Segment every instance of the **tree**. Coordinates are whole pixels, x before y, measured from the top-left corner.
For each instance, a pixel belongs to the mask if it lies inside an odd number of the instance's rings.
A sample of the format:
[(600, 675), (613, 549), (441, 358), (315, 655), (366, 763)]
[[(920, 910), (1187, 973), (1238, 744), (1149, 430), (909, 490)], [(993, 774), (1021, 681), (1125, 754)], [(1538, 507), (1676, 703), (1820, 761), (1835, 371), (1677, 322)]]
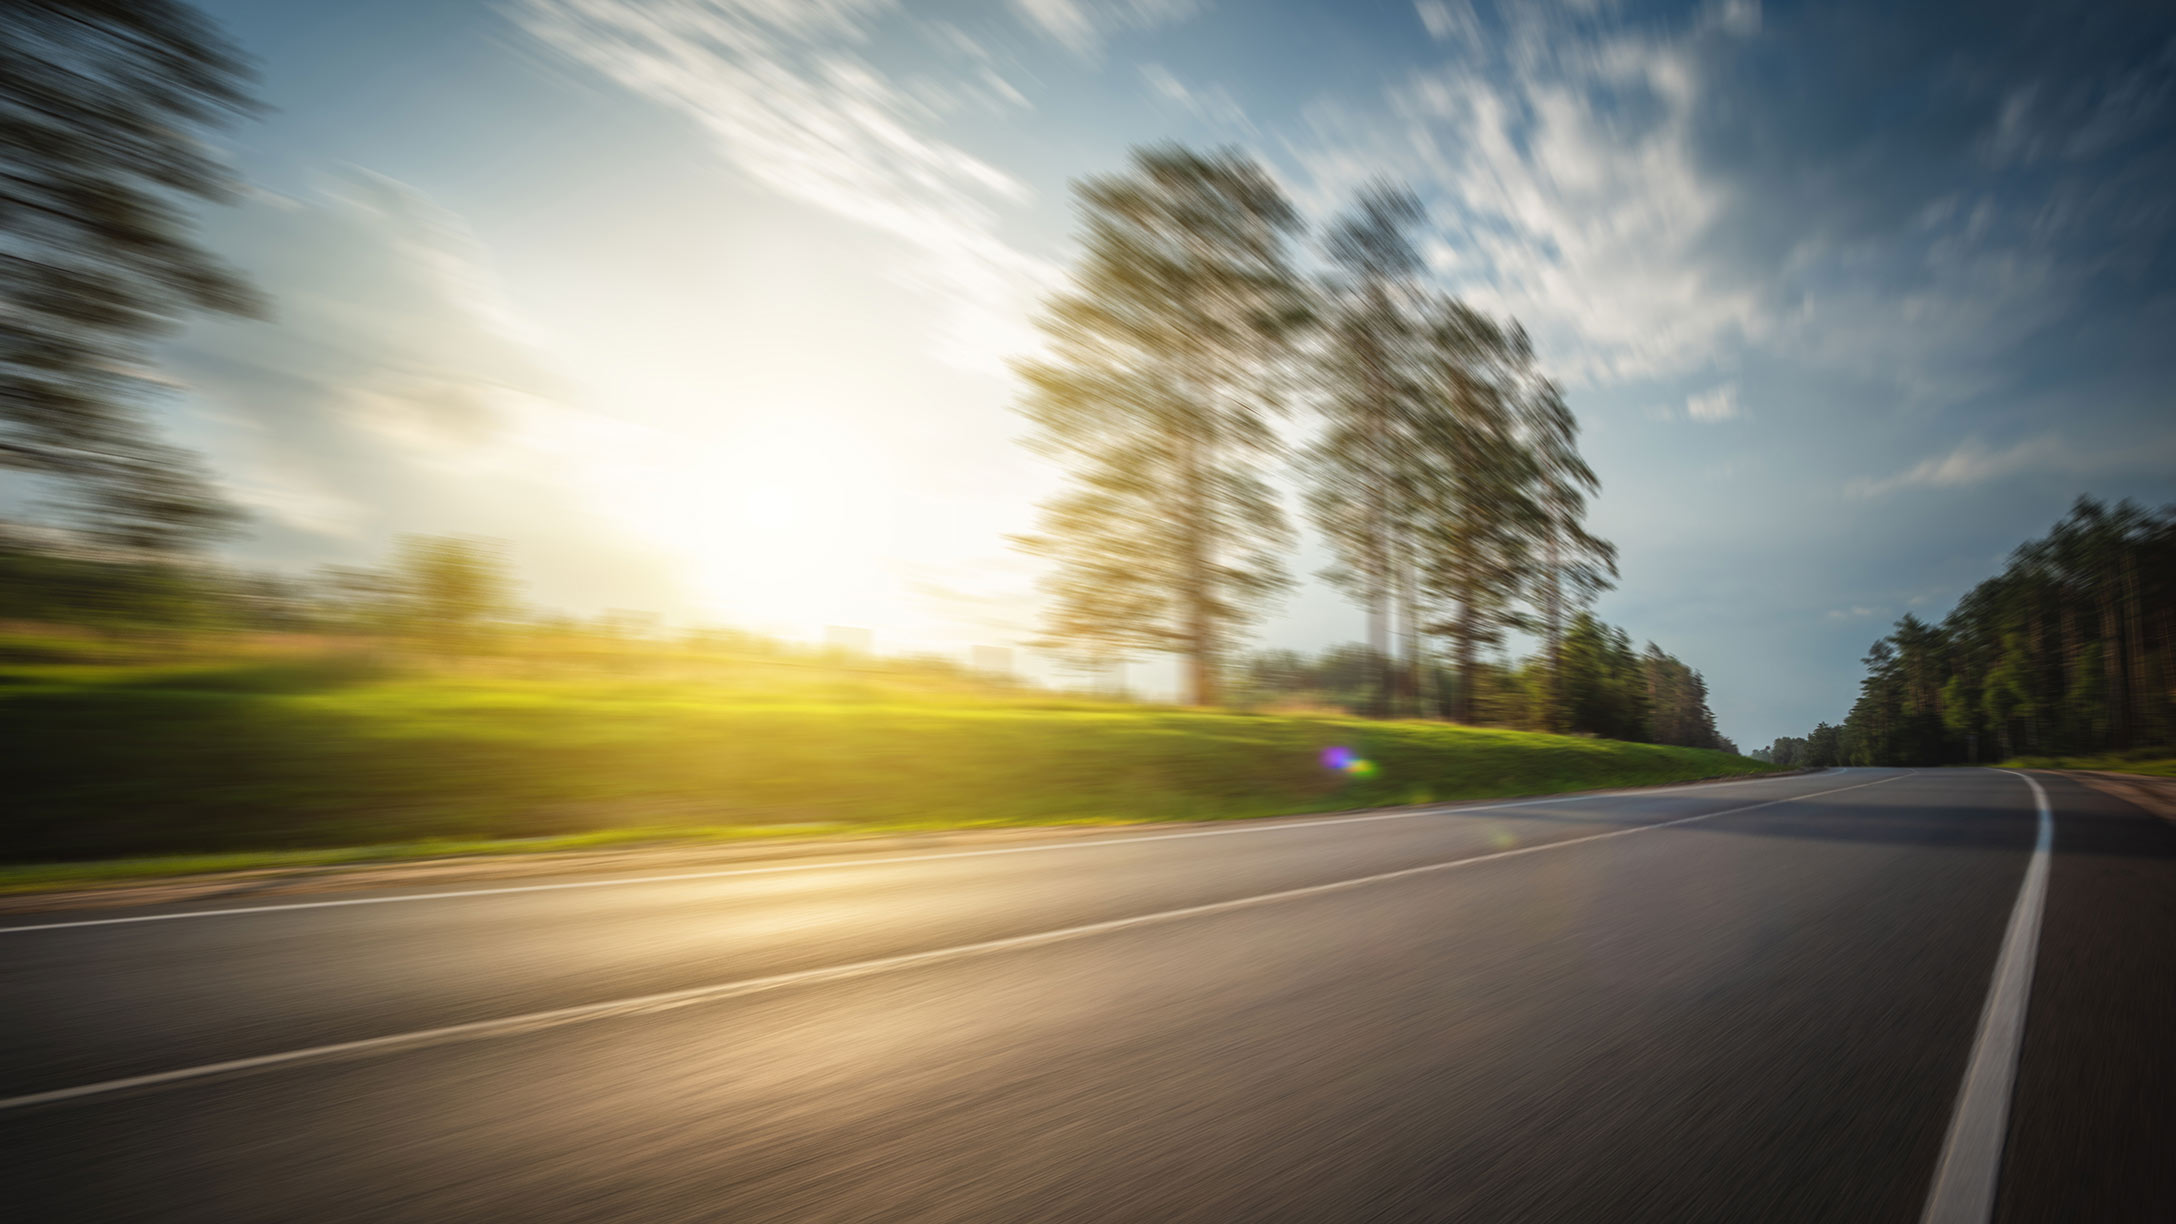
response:
[(1188, 700), (1204, 705), (1218, 699), (1218, 672), (1242, 631), (1289, 581), (1279, 555), (1291, 539), (1277, 498), (1263, 477), (1261, 465), (1281, 452), (1271, 418), (1283, 407), (1284, 359), (1294, 330), (1306, 318), (1306, 294), (1288, 260), (1299, 217), (1268, 175), (1247, 157), (1164, 147), (1135, 152), (1130, 171), (1079, 184), (1084, 246), (1068, 291), (1052, 299), (1037, 322), (1049, 341), (1046, 356), (1017, 364), (1026, 385), (1022, 409), (1038, 428), (1029, 445), (1067, 466), (1072, 486), (1045, 506), (1040, 531), (1017, 542), (1056, 564), (1047, 586), (1053, 602), (1041, 641), (1047, 647), (1124, 657), (1132, 652), (1172, 650), (1185, 656)]
[(394, 565), (394, 587), (416, 635), (449, 650), (471, 646), (480, 627), (513, 610), (513, 581), (503, 545), (492, 541), (443, 536), (406, 536), (399, 542)]
[(1306, 455), (1311, 515), (1339, 562), (1323, 575), (1365, 608), (1368, 647), (1381, 663), (1371, 713), (1383, 717), (1400, 706), (1389, 624), (1394, 597), (1403, 616), (1406, 697), (1417, 697), (1419, 673), (1414, 542), (1419, 487), (1415, 355), (1418, 333), (1411, 315), (1421, 263), (1411, 232), (1426, 216), (1417, 198), (1407, 189), (1377, 182), (1364, 190), (1350, 211), (1330, 229), (1323, 246), (1331, 267), (1322, 284), (1322, 314), (1314, 365), (1326, 428)]
[(1938, 626), (1906, 614), (1867, 654), (1859, 698), (1837, 733), (1843, 760), (1869, 763), (1936, 764), (1978, 760), (1983, 730), (2003, 757), (2020, 752), (2094, 753), (2169, 742), (2176, 716), (2176, 508), (2152, 512), (2127, 501), (2113, 506), (2082, 497), (2047, 535), (2017, 548), (2003, 572), (1974, 587)]
[(196, 244), (187, 221), (187, 203), (231, 198), (235, 183), (208, 143), (209, 132), (250, 108), (243, 60), (200, 13), (169, 0), (18, 0), (9, 6), (0, 43), (0, 236), (0, 445), (0, 466), (58, 480), (90, 530), (116, 547), (167, 551), (197, 541), (232, 518), (203, 477), (180, 453), (155, 440), (141, 407), (154, 381), (147, 374), (155, 344), (193, 310), (245, 313), (256, 308), (251, 292)]
[(1480, 648), (1499, 643), (1504, 629), (1520, 622), (1515, 598), (1526, 586), (1542, 513), (1534, 497), (1535, 462), (1519, 431), (1512, 388), (1532, 358), (1525, 334), (1514, 325), (1507, 328), (1451, 298), (1430, 301), (1425, 318), (1426, 351), (1416, 431), (1425, 462), (1417, 533), (1423, 591), (1440, 610), (1441, 619), (1429, 628), (1447, 639), (1459, 684), (1449, 714), (1455, 721), (1472, 722), (1475, 661)]
[(1560, 652), (1560, 672), (1569, 726), (1574, 731), (1615, 739), (1646, 741), (1649, 737), (1649, 711), (1646, 675), (1625, 631), (1608, 625), (1584, 610), (1574, 616), (1565, 633)]
[(1559, 663), (1565, 608), (1585, 608), (1595, 596), (1613, 586), (1617, 573), (1615, 545), (1589, 532), (1584, 525), (1588, 499), (1599, 491), (1599, 479), (1577, 450), (1578, 423), (1555, 382), (1538, 378), (1522, 400), (1523, 422), (1536, 473), (1541, 546), (1533, 567), (1534, 599), (1540, 613), (1546, 675), (1546, 729), (1559, 730), (1565, 725)]

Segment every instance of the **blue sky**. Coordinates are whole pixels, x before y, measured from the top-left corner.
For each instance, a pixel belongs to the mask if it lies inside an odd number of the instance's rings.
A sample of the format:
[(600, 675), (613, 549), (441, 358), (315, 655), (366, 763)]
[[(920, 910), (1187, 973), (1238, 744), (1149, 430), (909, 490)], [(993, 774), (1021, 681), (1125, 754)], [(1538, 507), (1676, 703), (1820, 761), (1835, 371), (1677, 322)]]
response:
[[(232, 133), (251, 199), (205, 217), (207, 238), (273, 296), (269, 323), (197, 325), (177, 345), (174, 433), (205, 450), (258, 521), (245, 553), (276, 565), (372, 559), (400, 531), (482, 532), (511, 540), (535, 601), (576, 611), (639, 607), (810, 636), (826, 624), (874, 625), (881, 643), (947, 648), (1020, 638), (1033, 620), (1033, 567), (1005, 547), (1056, 477), (1019, 447), (1004, 360), (1033, 344), (1027, 318), (1069, 259), (1069, 179), (1119, 167), (1131, 145), (1167, 139), (1250, 149), (1318, 219), (1376, 174), (1406, 178), (1431, 206), (1433, 273), (1476, 305), (1518, 317), (1569, 391), (1604, 486), (1594, 525), (1621, 546), (1624, 581), (1598, 611), (1706, 671), (1723, 731), (1749, 747), (1845, 711), (1865, 645), (1907, 609), (1933, 618), (2082, 493), (2164, 502), (2176, 495), (2171, 206), (2176, 194), (2176, 24), (2164, 6), (1632, 4), (1256, 3), (1194, 1), (520, 0), (510, 3), (214, 3), (203, 6), (260, 65), (268, 113)], [(1313, 648), (1359, 636), (1358, 613), (1310, 580), (1261, 631), (1263, 644)]]

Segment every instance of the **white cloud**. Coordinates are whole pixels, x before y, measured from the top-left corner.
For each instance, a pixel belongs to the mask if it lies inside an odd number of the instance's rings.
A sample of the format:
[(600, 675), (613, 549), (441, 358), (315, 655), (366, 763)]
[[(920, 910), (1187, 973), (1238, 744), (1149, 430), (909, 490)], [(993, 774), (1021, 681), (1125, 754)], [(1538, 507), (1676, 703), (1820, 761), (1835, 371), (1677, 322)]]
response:
[(1832, 609), (1826, 613), (1826, 619), (1836, 621), (1862, 619), (1880, 615), (1880, 610), (1860, 605), (1856, 605), (1846, 609)]
[(1987, 483), (2024, 474), (2047, 474), (2090, 477), (2125, 471), (2157, 472), (2176, 462), (2176, 434), (2163, 435), (2137, 444), (2117, 447), (2081, 448), (2061, 434), (2049, 433), (1996, 450), (1977, 437), (1968, 438), (1948, 452), (1924, 460), (1888, 477), (1856, 479), (1845, 487), (1848, 495), (1867, 499), (1910, 488), (1957, 488)]
[(1205, 7), (1201, 0), (1010, 0), (1015, 11), (1025, 21), (1080, 56), (1092, 57), (1098, 54), (1107, 38), (1117, 31), (1133, 29), (1153, 29), (1187, 19)]
[(529, 33), (608, 78), (702, 123), (719, 155), (778, 193), (896, 238), (912, 253), (902, 273), (947, 303), (940, 354), (962, 366), (992, 371), (1029, 343), (1025, 308), (1052, 270), (997, 237), (997, 206), (1024, 203), (1028, 190), (1009, 174), (930, 132), (937, 110), (855, 53), (874, 22), (896, 11), (891, 0), (532, 0), (516, 14)]
[(1140, 75), (1152, 92), (1209, 124), (1256, 135), (1256, 129), (1239, 104), (1221, 87), (1189, 88), (1161, 64), (1151, 63), (1140, 66)]
[(1415, 6), (1417, 14), (1429, 35), (1436, 41), (1477, 40), (1481, 32), (1478, 17), (1469, 0), (1418, 0)]
[(1702, 422), (1718, 422), (1733, 419), (1740, 415), (1737, 384), (1727, 383), (1689, 397), (1685, 407), (1686, 414), (1689, 419)]
[[(1694, 149), (1694, 124), (1708, 100), (1692, 31), (1673, 39), (1622, 31), (1597, 35), (1522, 11), (1499, 48), (1447, 43), (1444, 67), (1415, 74), (1388, 90), (1380, 112), (1332, 103), (1312, 110), (1310, 137), (1293, 152), (1312, 177), (1309, 205), (1335, 209), (1354, 186), (1386, 171), (1416, 183), (1453, 233), (1429, 252), (1435, 271), (1477, 307), (1517, 317), (1529, 327), (1558, 376), (1581, 381), (1670, 373), (1705, 366), (1729, 342), (1764, 328), (1760, 288), (1704, 253), (1713, 228), (1734, 204), (1731, 186), (1704, 168)], [(1453, 9), (1422, 8), (1423, 20), (1446, 35), (1468, 30)]]

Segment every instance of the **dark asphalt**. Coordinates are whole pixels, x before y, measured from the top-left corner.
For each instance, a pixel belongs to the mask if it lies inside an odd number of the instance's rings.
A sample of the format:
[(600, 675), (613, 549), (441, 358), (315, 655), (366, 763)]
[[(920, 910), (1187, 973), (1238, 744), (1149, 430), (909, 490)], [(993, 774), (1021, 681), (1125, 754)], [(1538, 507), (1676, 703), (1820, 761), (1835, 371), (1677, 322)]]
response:
[[(1943, 1143), (2038, 821), (2027, 782), (2006, 772), (1862, 770), (1395, 818), (1222, 828), (1205, 837), (1114, 834), (1107, 843), (908, 862), (856, 861), (774, 874), (0, 933), (0, 1098), (1210, 906), (1209, 911), (700, 1002), (278, 1065), (0, 1110), (0, 1216), (30, 1220), (1918, 1220)], [(2062, 778), (2042, 776), (2055, 811), (2054, 856), (1996, 1206), (2002, 1220), (2176, 1220), (2176, 828)], [(1245, 899), (1630, 829), (1643, 831), (1256, 903)], [(89, 912), (8, 918), (0, 927), (115, 915)]]

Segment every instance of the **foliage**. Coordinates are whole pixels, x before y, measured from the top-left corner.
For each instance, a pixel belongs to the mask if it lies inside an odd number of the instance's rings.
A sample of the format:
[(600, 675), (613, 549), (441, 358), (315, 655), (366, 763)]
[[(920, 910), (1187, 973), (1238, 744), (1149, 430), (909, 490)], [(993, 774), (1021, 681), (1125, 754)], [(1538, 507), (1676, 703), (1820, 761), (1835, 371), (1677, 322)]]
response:
[[(1582, 612), (1570, 624), (1553, 668), (1546, 650), (1520, 662), (1479, 660), (1463, 675), (1440, 668), (1433, 687), (1445, 703), (1459, 700), (1461, 687), (1475, 723), (1537, 732), (1563, 722), (1575, 733), (1623, 740), (1735, 751), (1716, 731), (1701, 674), (1652, 644), (1639, 653), (1624, 632)], [(1362, 714), (1372, 706), (1380, 663), (1363, 644), (1333, 646), (1312, 660), (1290, 650), (1256, 653), (1242, 674), (1240, 693), (1255, 707), (1324, 706)], [(1550, 694), (1551, 679), (1560, 677), (1567, 702), (1559, 708)]]
[(1289, 265), (1289, 241), (1300, 220), (1267, 173), (1247, 158), (1168, 147), (1138, 151), (1129, 172), (1087, 180), (1078, 187), (1084, 222), (1083, 247), (1070, 290), (1052, 299), (1039, 320), (1049, 352), (1017, 367), (1027, 386), (1021, 408), (1038, 428), (1030, 444), (1066, 466), (1072, 485), (1045, 507), (1040, 532), (1019, 542), (1054, 562), (1044, 644), (1100, 662), (1171, 649), (1185, 656), (1190, 701), (1213, 704), (1220, 671), (1239, 633), (1288, 582), (1280, 555), (1290, 539), (1281, 508), (1259, 465), (1280, 450), (1271, 419), (1279, 407), (1279, 359), (1305, 309), (1303, 287)]
[(2152, 513), (2127, 501), (2113, 506), (2083, 496), (2046, 537), (2019, 546), (2003, 573), (1980, 584), (1937, 626), (1908, 614), (1868, 650), (1860, 696), (1840, 727), (1823, 724), (1807, 740), (1808, 764), (1932, 764), (1976, 762), (2016, 755), (2090, 755), (2176, 741), (2176, 507)]
[[(1418, 202), (1405, 190), (1379, 185), (1364, 191), (1352, 212), (1331, 230), (1314, 375), (1326, 426), (1304, 455), (1308, 505), (1339, 561), (1328, 574), (1366, 609), (1369, 648), (1383, 665), (1373, 713), (1420, 708), (1420, 677), (1429, 670), (1420, 630), (1444, 639), (1456, 683), (1438, 689), (1438, 707), (1457, 722), (1481, 719), (1482, 650), (1500, 644), (1507, 629), (1540, 625), (1546, 646), (1541, 687), (1531, 702), (1546, 727), (1569, 727), (1555, 673), (1564, 611), (1585, 603), (1614, 577), (1614, 549), (1582, 527), (1587, 500), (1599, 483), (1577, 451), (1577, 423), (1557, 387), (1536, 373), (1531, 345), (1516, 323), (1492, 319), (1420, 284), (1411, 230), (1424, 218)], [(1385, 627), (1393, 604), (1403, 623), (1401, 668), (1394, 665)]]
[[(1073, 485), (1046, 507), (1040, 533), (1020, 543), (1054, 562), (1044, 644), (1072, 652), (1093, 672), (1138, 651), (1176, 650), (1187, 658), (1190, 700), (1211, 703), (1243, 629), (1285, 582), (1280, 552), (1289, 542), (1259, 468), (1285, 449), (1268, 420), (1289, 367), (1301, 376), (1322, 428), (1299, 455), (1307, 511), (1335, 556), (1324, 576), (1364, 608), (1367, 645), (1353, 660), (1373, 670), (1370, 715), (1421, 713), (1424, 677), (1440, 675), (1422, 633), (1443, 640), (1453, 681), (1436, 685), (1433, 709), (1459, 722), (1483, 719), (1484, 654), (1513, 629), (1539, 627), (1547, 647), (1538, 685), (1518, 697), (1519, 716), (1554, 729), (1576, 728), (1559, 665), (1564, 617), (1614, 580), (1615, 550), (1582, 525), (1597, 479), (1577, 450), (1578, 424), (1557, 387), (1539, 375), (1525, 332), (1425, 286), (1415, 238), (1426, 212), (1407, 188), (1374, 183), (1323, 236), (1324, 271), (1309, 287), (1288, 267), (1285, 243), (1300, 221), (1252, 162), (1167, 148), (1137, 153), (1133, 172), (1083, 186), (1087, 233), (1072, 292), (1053, 300), (1042, 321), (1051, 353), (1022, 365), (1024, 409), (1040, 428), (1030, 444), (1067, 464)], [(1672, 728), (1671, 735), (1700, 740), (1697, 728)]]
[(194, 243), (183, 207), (191, 200), (225, 200), (235, 187), (208, 140), (213, 129), (248, 107), (243, 61), (199, 13), (169, 0), (19, 0), (9, 6), (0, 51), (0, 301), (0, 466), (53, 478), (72, 494), (81, 527), (110, 548), (144, 552), (172, 551), (220, 529), (232, 518), (192, 459), (153, 438), (142, 405), (155, 344), (192, 311), (248, 312), (256, 307), (250, 291)]
[[(1321, 575), (1353, 598), (1366, 611), (1367, 647), (1377, 673), (1368, 712), (1379, 717), (1418, 704), (1418, 538), (1427, 456), (1420, 434), (1427, 414), (1421, 383), (1423, 336), (1415, 313), (1422, 263), (1411, 236), (1426, 214), (1410, 190), (1379, 183), (1363, 191), (1351, 211), (1332, 226), (1323, 243), (1330, 266), (1318, 291), (1322, 306), (1311, 362), (1324, 429), (1302, 456), (1310, 517), (1338, 560)], [(1401, 677), (1394, 666), (1389, 639), (1393, 601), (1401, 618), (1407, 668)]]

